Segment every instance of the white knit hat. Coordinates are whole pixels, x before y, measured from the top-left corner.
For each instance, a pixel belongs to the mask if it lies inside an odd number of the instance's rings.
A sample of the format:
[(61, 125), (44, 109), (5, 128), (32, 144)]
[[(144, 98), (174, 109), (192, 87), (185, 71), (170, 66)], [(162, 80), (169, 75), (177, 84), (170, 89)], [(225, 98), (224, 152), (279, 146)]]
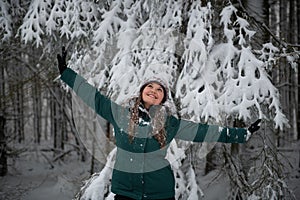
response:
[(142, 81), (142, 85), (144, 85), (146, 83), (152, 82), (156, 82), (158, 83), (165, 88), (167, 94), (169, 94), (169, 91), (170, 87), (169, 83), (173, 78), (172, 73), (170, 70), (168, 65), (164, 63), (156, 62), (150, 62), (145, 69), (144, 74), (144, 81)]

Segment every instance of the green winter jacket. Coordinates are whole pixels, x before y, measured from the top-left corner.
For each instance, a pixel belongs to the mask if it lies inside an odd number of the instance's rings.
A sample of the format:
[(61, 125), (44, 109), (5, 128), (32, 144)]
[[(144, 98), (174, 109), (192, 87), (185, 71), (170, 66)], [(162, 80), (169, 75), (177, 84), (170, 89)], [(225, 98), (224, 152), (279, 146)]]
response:
[(121, 106), (113, 102), (105, 96), (100, 93), (96, 88), (87, 83), (85, 79), (77, 74), (72, 70), (68, 68), (61, 74), (61, 79), (74, 90), (79, 97), (98, 114), (112, 124), (114, 128), (117, 150), (116, 159), (113, 171), (112, 180), (112, 185), (111, 189), (113, 193), (130, 197), (134, 199), (161, 199), (175, 197), (175, 181), (173, 173), (169, 163), (165, 158), (170, 142), (175, 138), (197, 142), (212, 142), (235, 143), (244, 143), (247, 134), (247, 130), (242, 128), (224, 128), (214, 125), (200, 124), (177, 118), (171, 115), (166, 117), (165, 128), (167, 135), (167, 146), (161, 149), (159, 144), (155, 138), (151, 136), (152, 128), (150, 124), (151, 118), (151, 108), (149, 112), (140, 107), (140, 113), (139, 127), (137, 125), (135, 138), (130, 142), (127, 133), (129, 121), (129, 109)]

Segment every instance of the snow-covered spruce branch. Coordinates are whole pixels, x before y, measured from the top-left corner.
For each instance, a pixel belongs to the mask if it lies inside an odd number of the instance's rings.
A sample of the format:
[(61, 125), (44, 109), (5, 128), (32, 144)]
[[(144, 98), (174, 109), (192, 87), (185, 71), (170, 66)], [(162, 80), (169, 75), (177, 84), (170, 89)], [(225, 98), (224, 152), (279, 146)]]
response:
[(261, 151), (255, 156), (251, 160), (255, 163), (260, 162), (260, 164), (256, 166), (252, 166), (248, 172), (243, 171), (241, 164), (241, 162), (238, 157), (232, 157), (227, 147), (224, 144), (224, 154), (226, 165), (225, 171), (228, 175), (231, 182), (231, 187), (230, 199), (234, 199), (239, 196), (242, 199), (270, 199), (274, 200), (281, 199), (296, 199), (292, 191), (285, 182), (284, 167), (283, 163), (279, 160), (278, 155), (274, 147), (269, 147), (266, 143), (267, 138), (264, 136), (261, 140), (263, 142)]
[[(35, 41), (36, 45), (43, 45), (41, 39), (55, 37), (55, 33), (63, 37), (74, 39), (87, 38), (92, 44), (75, 44), (83, 48), (92, 50), (79, 51), (75, 50), (74, 54), (78, 54), (82, 56), (74, 56), (68, 66), (76, 70), (80, 67), (80, 73), (99, 88), (107, 87), (108, 95), (118, 102), (128, 98), (129, 94), (133, 94), (133, 88), (137, 88), (140, 81), (146, 78), (145, 74), (150, 71), (157, 73), (157, 71), (148, 67), (151, 62), (166, 64), (159, 73), (171, 77), (168, 81), (172, 86), (176, 80), (176, 97), (181, 100), (181, 114), (192, 116), (195, 121), (211, 119), (222, 123), (222, 114), (238, 115), (239, 118), (249, 119), (255, 115), (261, 118), (269, 117), (274, 120), (276, 127), (283, 128), (287, 121), (281, 111), (278, 98), (278, 92), (273, 88), (271, 83), (266, 83), (267, 75), (262, 68), (265, 66), (258, 62), (265, 60), (255, 58), (251, 52), (250, 40), (256, 32), (249, 29), (249, 23), (244, 18), (238, 16), (236, 10), (232, 5), (223, 9), (220, 20), (224, 28), (223, 36), (227, 42), (219, 44), (214, 40), (213, 27), (214, 8), (210, 2), (204, 5), (197, 1), (193, 1), (186, 13), (181, 13), (183, 1), (177, 1), (169, 0), (159, 6), (150, 1), (144, 4), (140, 1), (113, 1), (107, 8), (94, 9), (98, 4), (88, 4), (84, 1), (78, 1), (73, 5), (68, 1), (61, 2), (56, 0), (53, 5), (48, 1), (42, 2), (33, 0), (19, 30), (23, 42)], [(186, 32), (179, 37), (177, 33), (170, 31), (179, 27), (186, 23)], [(257, 88), (253, 75), (259, 71), (261, 85), (269, 87)], [(243, 76), (245, 71), (249, 72), (243, 82), (235, 79), (239, 72)], [(182, 57), (183, 71), (178, 66), (178, 58), (169, 53), (177, 54)], [(272, 62), (273, 58), (273, 52), (265, 52), (266, 60)], [(261, 106), (269, 106), (269, 110), (273, 111), (263, 113)], [(240, 89), (245, 86), (251, 88), (240, 93)], [(251, 56), (251, 63), (247, 63), (247, 56)], [(250, 108), (255, 108), (257, 112), (249, 112)], [(289, 60), (293, 63), (294, 57), (290, 55)], [(275, 95), (275, 98), (269, 98), (269, 94)], [(228, 48), (227, 52), (223, 52), (222, 48)], [(73, 18), (69, 16), (72, 13), (76, 14)], [(183, 49), (184, 53), (179, 53), (179, 49)], [(244, 59), (239, 59), (241, 55), (245, 55)], [(172, 27), (161, 29), (157, 27)], [(270, 112), (276, 116), (269, 116)], [(93, 8), (86, 12), (88, 7)], [(141, 13), (142, 6), (145, 12)], [(234, 91), (239, 91), (238, 96)], [(80, 21), (81, 17), (86, 21)], [(255, 90), (256, 94), (250, 94)], [(73, 20), (78, 18), (78, 22)], [(233, 23), (231, 19), (236, 19)], [(238, 45), (234, 42), (238, 40)]]
[(12, 18), (10, 14), (9, 15), (9, 11), (8, 7), (11, 6), (7, 3), (9, 2), (1, 1), (0, 2), (0, 31), (2, 28), (1, 35), (0, 35), (2, 38), (1, 40), (2, 42), (8, 40), (12, 35), (12, 25), (11, 27), (12, 22)]
[(266, 24), (257, 20), (254, 16), (250, 15), (243, 5), (243, 3), (239, 0), (239, 5), (242, 12), (243, 13), (263, 30), (270, 34), (271, 36), (279, 45), (283, 47), (287, 47), (287, 44), (283, 41), (278, 38), (269, 28)]
[(255, 24), (263, 31), (269, 34), (279, 45), (280, 50), (284, 51), (283, 52), (277, 53), (276, 56), (278, 59), (284, 57), (286, 57), (288, 61), (295, 70), (295, 64), (300, 57), (300, 51), (299, 51), (296, 49), (300, 47), (300, 44), (292, 44), (284, 41), (276, 36), (270, 29), (266, 24), (258, 20), (247, 11), (243, 5), (243, 3), (239, 0), (239, 4), (240, 6), (241, 12), (245, 14), (247, 17), (249, 19)]

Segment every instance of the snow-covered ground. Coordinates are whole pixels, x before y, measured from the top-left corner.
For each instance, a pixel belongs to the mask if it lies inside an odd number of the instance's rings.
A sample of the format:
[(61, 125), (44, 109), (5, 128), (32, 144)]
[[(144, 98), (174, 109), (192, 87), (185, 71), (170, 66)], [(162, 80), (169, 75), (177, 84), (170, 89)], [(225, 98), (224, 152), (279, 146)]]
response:
[(9, 158), (9, 170), (8, 175), (0, 178), (0, 199), (3, 200), (51, 200), (70, 200), (78, 190), (83, 180), (89, 177), (89, 169), (90, 165), (86, 162), (82, 162), (75, 158), (72, 159), (68, 158), (63, 163), (62, 161), (54, 163), (54, 167), (52, 168), (48, 161), (42, 157), (37, 157), (37, 153), (23, 153), (14, 161)]
[[(88, 162), (81, 162), (76, 155), (68, 157), (66, 157), (64, 161), (54, 163), (54, 168), (52, 168), (48, 161), (41, 156), (40, 156), (38, 152), (28, 152), (20, 154), (19, 158), (9, 159), (9, 171), (7, 176), (0, 178), (0, 200), (7, 200), (70, 200), (78, 192), (83, 180), (85, 180), (89, 177), (90, 163)], [(225, 175), (218, 176), (218, 171), (214, 171), (205, 176), (198, 176), (199, 186), (203, 190), (204, 194), (203, 200), (218, 200), (224, 199), (225, 195), (229, 188), (228, 179)], [(297, 199), (300, 199), (300, 175), (298, 166), (293, 166), (295, 167), (292, 171), (291, 177), (288, 182), (289, 187), (294, 191)], [(299, 154), (287, 155), (293, 164), (299, 161)]]

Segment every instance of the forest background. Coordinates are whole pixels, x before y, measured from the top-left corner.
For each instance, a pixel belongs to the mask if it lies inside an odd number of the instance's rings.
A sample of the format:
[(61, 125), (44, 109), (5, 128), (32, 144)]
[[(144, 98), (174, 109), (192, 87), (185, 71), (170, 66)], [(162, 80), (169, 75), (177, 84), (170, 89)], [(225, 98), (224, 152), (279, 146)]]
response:
[[(171, 87), (171, 102), (180, 115), (198, 122), (206, 122), (232, 126), (246, 126), (257, 118), (263, 118), (262, 130), (245, 145), (197, 144), (178, 144), (184, 151), (184, 156), (178, 156), (179, 150), (173, 154), (180, 162), (179, 171), (184, 175), (180, 183), (184, 189), (177, 193), (183, 200), (193, 193), (204, 199), (213, 198), (213, 189), (224, 192), (219, 186), (223, 179), (227, 180), (228, 186), (227, 196), (240, 198), (269, 197), (276, 199), (299, 198), (299, 123), (299, 58), (300, 6), (298, 0), (198, 1), (159, 1), (135, 0), (73, 1), (38, 0), (10, 1), (0, 0), (0, 7), (1, 51), (0, 92), (0, 199), (39, 199), (46, 194), (49, 198), (70, 199), (79, 191), (83, 181), (87, 179), (93, 174), (102, 170), (107, 161), (107, 156), (113, 148), (106, 141), (113, 141), (113, 131), (107, 123), (91, 114), (58, 79), (56, 56), (64, 45), (68, 49), (69, 66), (77, 71), (109, 97), (118, 102), (123, 102), (145, 77), (145, 72), (156, 73), (154, 69), (149, 71), (147, 67), (153, 60), (168, 67), (162, 70)], [(237, 81), (243, 85), (242, 80), (236, 77), (238, 73), (247, 78), (261, 80), (260, 85), (251, 84), (247, 91), (241, 90)], [(98, 130), (107, 138), (100, 149), (96, 147)], [(251, 95), (250, 101), (243, 101), (243, 95)], [(104, 188), (105, 195), (109, 197), (109, 190)], [(223, 97), (230, 91), (235, 95)], [(194, 185), (201, 185), (193, 191)]]

